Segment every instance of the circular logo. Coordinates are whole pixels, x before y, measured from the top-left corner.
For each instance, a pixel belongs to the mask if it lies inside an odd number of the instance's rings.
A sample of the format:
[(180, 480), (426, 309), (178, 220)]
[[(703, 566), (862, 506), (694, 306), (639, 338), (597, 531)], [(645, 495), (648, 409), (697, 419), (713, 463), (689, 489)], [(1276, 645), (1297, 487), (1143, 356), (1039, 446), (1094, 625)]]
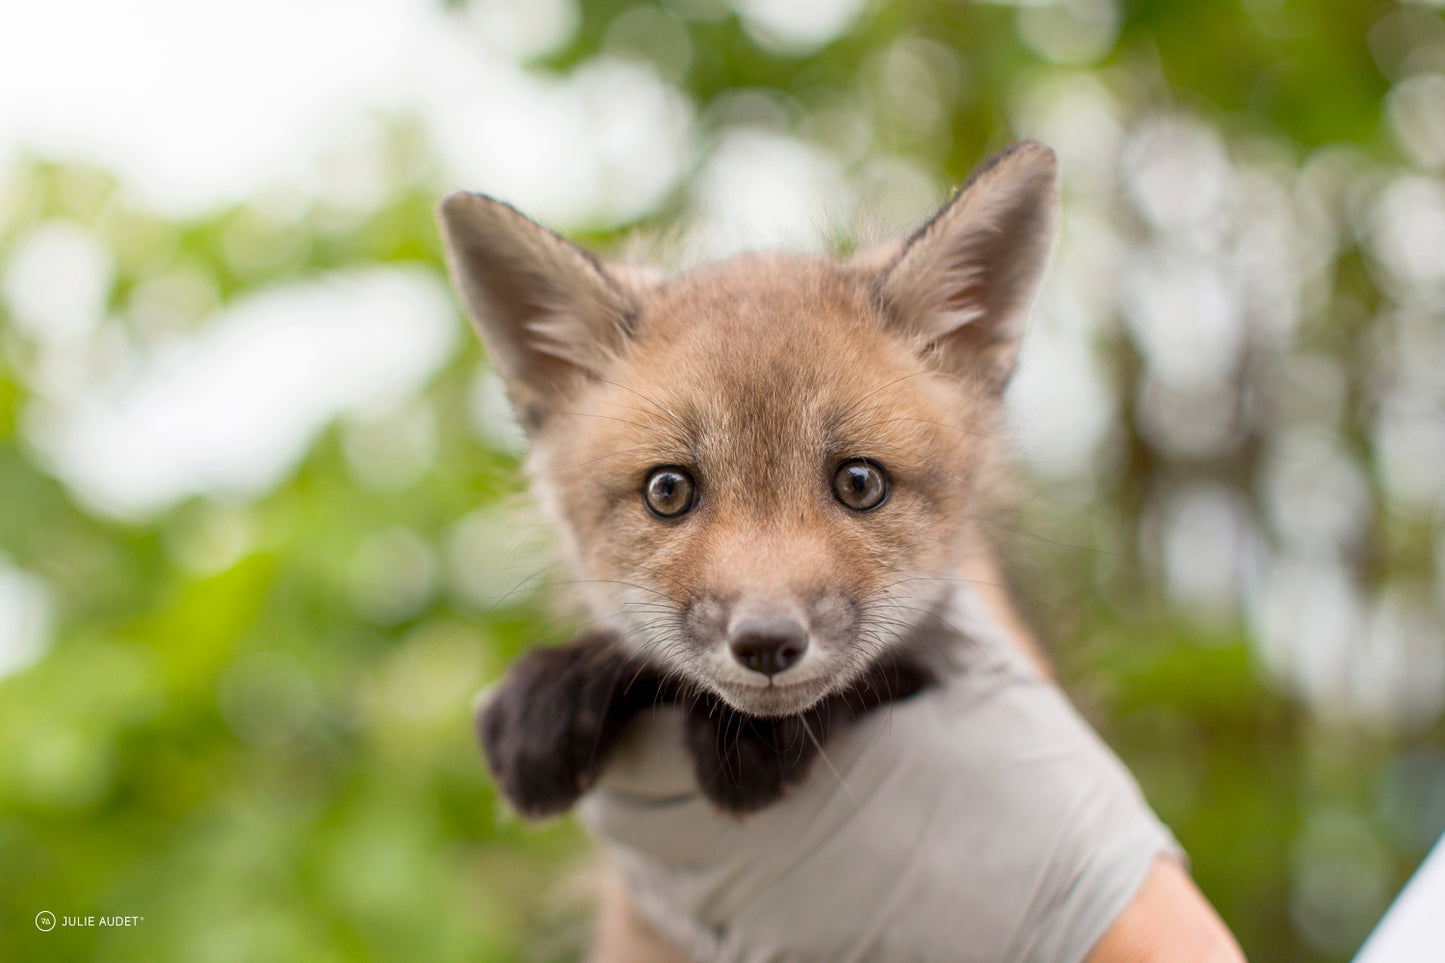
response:
[(35, 924), (39, 930), (47, 932), (51, 931), (56, 925), (56, 918), (53, 913), (46, 911), (41, 911), (35, 918)]

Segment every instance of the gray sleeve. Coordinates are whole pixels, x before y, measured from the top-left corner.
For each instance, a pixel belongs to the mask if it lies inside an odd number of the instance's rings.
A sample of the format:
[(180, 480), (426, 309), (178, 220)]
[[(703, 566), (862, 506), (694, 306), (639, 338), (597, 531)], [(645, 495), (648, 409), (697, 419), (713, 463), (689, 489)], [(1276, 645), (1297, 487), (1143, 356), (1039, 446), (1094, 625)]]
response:
[(648, 794), (645, 775), (624, 757), (615, 776), (584, 801), (584, 816), (613, 847), (643, 912), (701, 959), (736, 961), (950, 960), (1079, 963), (1135, 896), (1156, 857), (1183, 858), (1178, 846), (1148, 808), (1130, 775), (1053, 684), (1041, 679), (1011, 651), (993, 651), (934, 692), (871, 714), (833, 737), (825, 761), (794, 794), (773, 807), (741, 820), (721, 815), (693, 792), (680, 791), (674, 778), (680, 763), (662, 761), (669, 743), (680, 754), (675, 722), (655, 721), (643, 742), (652, 754), (641, 768), (673, 774), (666, 793)]

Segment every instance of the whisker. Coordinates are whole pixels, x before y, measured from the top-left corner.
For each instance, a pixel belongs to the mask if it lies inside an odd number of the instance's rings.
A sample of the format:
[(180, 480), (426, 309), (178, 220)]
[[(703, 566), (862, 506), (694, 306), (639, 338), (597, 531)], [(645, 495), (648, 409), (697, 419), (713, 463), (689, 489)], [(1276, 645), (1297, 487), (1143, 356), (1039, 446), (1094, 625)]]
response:
[(805, 715), (799, 717), (805, 732), (812, 742), (824, 764), (833, 776), (838, 786), (853, 804), (856, 809), (862, 809), (862, 803), (853, 792), (826, 752), (821, 742), (809, 724)]

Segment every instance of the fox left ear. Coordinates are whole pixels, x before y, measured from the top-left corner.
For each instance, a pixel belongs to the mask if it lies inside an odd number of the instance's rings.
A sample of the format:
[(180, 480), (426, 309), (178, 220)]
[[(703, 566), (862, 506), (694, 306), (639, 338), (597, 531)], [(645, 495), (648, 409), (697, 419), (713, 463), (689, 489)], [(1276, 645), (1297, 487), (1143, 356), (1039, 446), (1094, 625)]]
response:
[(483, 195), (458, 192), (445, 197), (438, 210), (452, 279), (527, 430), (535, 430), (564, 402), (579, 381), (598, 374), (610, 358), (624, 349), (637, 307), (634, 295), (641, 289), (637, 271), (610, 268), (594, 256), (533, 221), (505, 203)]
[(880, 299), (892, 320), (925, 351), (936, 353), (947, 370), (981, 379), (994, 390), (1001, 391), (1013, 369), (1021, 335), (1056, 234), (1057, 180), (1053, 150), (1034, 142), (1022, 142), (988, 159), (950, 202), (911, 236), (877, 280)]

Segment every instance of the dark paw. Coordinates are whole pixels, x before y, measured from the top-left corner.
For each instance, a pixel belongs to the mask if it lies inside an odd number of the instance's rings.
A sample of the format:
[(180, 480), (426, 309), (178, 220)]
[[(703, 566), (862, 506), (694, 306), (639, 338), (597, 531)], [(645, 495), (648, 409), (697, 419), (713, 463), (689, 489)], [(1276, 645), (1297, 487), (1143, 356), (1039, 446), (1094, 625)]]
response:
[(614, 707), (620, 692), (628, 687), (637, 670), (596, 640), (586, 640), (561, 647), (535, 650), (517, 662), (477, 716), (476, 725), (489, 767), (500, 790), (520, 813), (533, 819), (558, 814), (570, 808), (598, 777), (620, 722)]
[(695, 707), (687, 722), (687, 742), (702, 793), (724, 811), (739, 814), (753, 812), (773, 804), (805, 776), (817, 751), (799, 716), (774, 719), (745, 716), (720, 704)]

